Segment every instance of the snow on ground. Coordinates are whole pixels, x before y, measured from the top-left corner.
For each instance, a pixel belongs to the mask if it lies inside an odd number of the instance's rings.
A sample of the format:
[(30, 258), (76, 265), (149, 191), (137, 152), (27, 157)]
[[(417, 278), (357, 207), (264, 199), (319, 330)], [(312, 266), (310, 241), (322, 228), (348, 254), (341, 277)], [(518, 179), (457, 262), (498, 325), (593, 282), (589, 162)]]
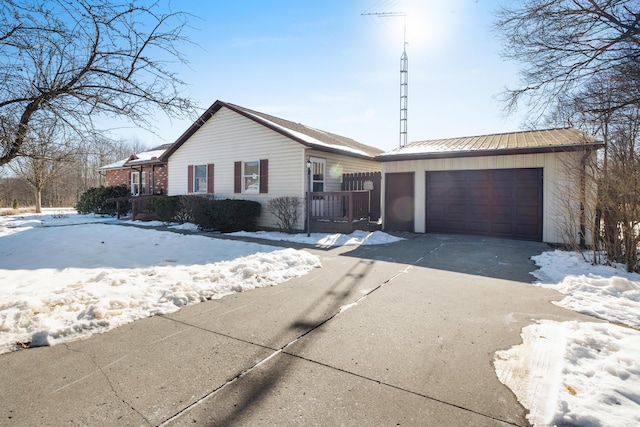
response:
[[(111, 217), (78, 214), (73, 210), (51, 209), (40, 215), (27, 213), (0, 218), (0, 354), (25, 346), (51, 345), (83, 338), (144, 317), (173, 312), (186, 305), (258, 287), (276, 285), (291, 278), (303, 275), (320, 264), (319, 258), (305, 251), (234, 240), (224, 240), (193, 234), (184, 234), (147, 228), (164, 225), (160, 222), (123, 222)], [(312, 240), (300, 239), (306, 243), (361, 244), (384, 243), (394, 239), (383, 233), (359, 233), (352, 236), (314, 234)], [(193, 224), (173, 225), (168, 228), (197, 231)], [(273, 233), (246, 233), (247, 236), (267, 238)]]
[(623, 266), (591, 265), (578, 253), (555, 250), (531, 258), (541, 268), (532, 274), (541, 281), (538, 286), (554, 289), (566, 295), (557, 305), (616, 323), (594, 322), (561, 322), (542, 320), (523, 329), (522, 334), (523, 343), (508, 350), (497, 352), (494, 363), (498, 379), (514, 391), (519, 400), (529, 411), (528, 419), (535, 426), (640, 426), (640, 333), (640, 275), (626, 272)]
[(266, 240), (285, 241), (315, 245), (322, 247), (344, 246), (367, 245), (376, 245), (380, 244), (393, 243), (404, 239), (390, 235), (380, 231), (369, 232), (363, 231), (355, 231), (348, 235), (336, 233), (338, 234), (311, 233), (308, 237), (306, 233), (300, 234), (289, 234), (278, 232), (270, 232), (261, 231), (257, 232), (244, 232), (228, 233), (232, 236), (261, 238)]
[(627, 273), (624, 265), (617, 265), (613, 267), (602, 265), (591, 265), (585, 261), (579, 253), (557, 250), (550, 252), (546, 252), (532, 258), (541, 269), (531, 273), (540, 280), (539, 286), (556, 290), (567, 296), (556, 304), (566, 308), (613, 322), (636, 327), (640, 327), (640, 274), (634, 273)]
[(223, 240), (206, 237), (115, 225), (113, 219), (85, 215), (67, 214), (62, 217), (53, 214), (39, 215), (28, 214), (12, 217), (0, 217), (0, 353), (16, 349), (19, 345), (48, 345), (77, 339), (108, 330), (128, 322), (157, 314), (173, 312), (185, 305), (257, 287), (275, 285), (291, 278), (305, 274), (311, 269), (320, 266), (319, 259), (308, 252), (238, 241)]

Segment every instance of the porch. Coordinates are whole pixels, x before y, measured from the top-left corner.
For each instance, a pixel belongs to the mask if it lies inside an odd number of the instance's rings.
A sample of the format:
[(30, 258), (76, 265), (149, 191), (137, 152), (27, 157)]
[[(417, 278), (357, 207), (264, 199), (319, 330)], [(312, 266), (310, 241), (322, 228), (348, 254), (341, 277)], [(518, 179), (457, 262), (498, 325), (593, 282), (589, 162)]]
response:
[(347, 234), (357, 230), (373, 231), (381, 229), (378, 219), (378, 215), (371, 212), (371, 192), (366, 190), (354, 191), (318, 192), (311, 192), (311, 203), (306, 205), (310, 213), (309, 222), (311, 232), (343, 233)]
[(163, 196), (161, 195), (153, 195), (150, 194), (146, 195), (142, 195), (112, 198), (106, 200), (107, 203), (115, 203), (116, 205), (117, 219), (121, 219), (122, 214), (128, 213), (129, 203), (131, 208), (131, 220), (156, 220), (157, 218), (155, 207), (155, 200), (158, 198)]

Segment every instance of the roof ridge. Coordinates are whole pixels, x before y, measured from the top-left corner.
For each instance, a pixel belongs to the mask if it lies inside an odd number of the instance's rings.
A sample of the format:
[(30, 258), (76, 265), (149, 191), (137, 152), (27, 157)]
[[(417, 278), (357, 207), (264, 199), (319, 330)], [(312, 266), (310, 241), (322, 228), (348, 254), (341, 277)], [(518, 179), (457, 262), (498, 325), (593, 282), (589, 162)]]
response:
[[(261, 121), (270, 122), (282, 128), (290, 136), (298, 140), (302, 139), (297, 134), (301, 134), (316, 141), (321, 144), (327, 144), (338, 145), (334, 148), (350, 151), (356, 150), (371, 157), (381, 154), (384, 150), (360, 142), (348, 137), (296, 122), (273, 115), (237, 105), (237, 104), (221, 102), (222, 104), (234, 110), (248, 114)], [(313, 141), (306, 141), (306, 143), (314, 144)], [(268, 122), (263, 124), (270, 126)]]
[(439, 141), (456, 139), (473, 138), (483, 138), (496, 136), (509, 135), (522, 134), (538, 132), (543, 132), (561, 130), (567, 130), (574, 129), (580, 132), (585, 133), (575, 128), (570, 126), (566, 127), (561, 127), (541, 129), (533, 129), (517, 131), (507, 132), (492, 133), (471, 135), (467, 135), (456, 137), (450, 137), (419, 140), (409, 142), (409, 144), (414, 143), (426, 142), (433, 141)]

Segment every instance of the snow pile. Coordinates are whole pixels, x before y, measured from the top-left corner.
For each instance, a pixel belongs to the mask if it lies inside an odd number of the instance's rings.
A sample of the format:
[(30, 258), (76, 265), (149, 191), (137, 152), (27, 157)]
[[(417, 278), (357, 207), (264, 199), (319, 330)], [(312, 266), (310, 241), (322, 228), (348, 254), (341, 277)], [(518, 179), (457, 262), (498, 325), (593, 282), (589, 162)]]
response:
[(523, 343), (508, 350), (496, 353), (495, 368), (501, 381), (514, 391), (519, 400), (530, 412), (527, 418), (535, 426), (563, 425), (624, 426), (640, 425), (640, 365), (638, 361), (640, 346), (640, 333), (631, 329), (605, 323), (561, 322), (544, 320), (539, 323), (525, 327), (522, 333)]
[(213, 239), (207, 237), (107, 224), (86, 224), (92, 222), (105, 222), (104, 218), (81, 215), (70, 215), (64, 218), (31, 215), (22, 217), (0, 218), (0, 295), (0, 354), (24, 346), (50, 345), (89, 336), (144, 317), (176, 311), (182, 306), (262, 286), (271, 286), (301, 275), (320, 265), (319, 258), (307, 252), (237, 241)]
[(529, 410), (528, 420), (535, 426), (587, 425), (600, 426), (640, 426), (640, 365), (637, 360), (640, 353), (640, 320), (640, 275), (626, 272), (622, 266), (613, 267), (589, 264), (578, 253), (555, 250), (531, 258), (541, 268), (532, 274), (543, 282), (536, 285), (557, 290), (567, 296), (557, 305), (627, 326), (588, 322), (560, 322), (544, 320), (524, 328), (521, 335), (524, 343), (497, 353), (494, 363), (498, 379), (514, 391), (519, 401)]
[(541, 269), (531, 273), (541, 281), (538, 285), (547, 288), (554, 289), (567, 296), (556, 304), (566, 308), (613, 322), (636, 327), (640, 327), (640, 274), (634, 273), (627, 273), (624, 267), (620, 265), (613, 267), (601, 265), (591, 265), (585, 262), (581, 255), (575, 252), (555, 250), (551, 252), (546, 252), (532, 258)]
[(349, 235), (342, 234), (310, 233), (309, 237), (305, 234), (289, 234), (278, 232), (266, 232), (261, 231), (257, 232), (244, 232), (228, 233), (232, 236), (260, 238), (268, 240), (283, 241), (314, 245), (322, 247), (347, 246), (387, 244), (397, 242), (405, 239), (393, 236), (380, 231), (369, 232), (363, 231), (355, 231)]

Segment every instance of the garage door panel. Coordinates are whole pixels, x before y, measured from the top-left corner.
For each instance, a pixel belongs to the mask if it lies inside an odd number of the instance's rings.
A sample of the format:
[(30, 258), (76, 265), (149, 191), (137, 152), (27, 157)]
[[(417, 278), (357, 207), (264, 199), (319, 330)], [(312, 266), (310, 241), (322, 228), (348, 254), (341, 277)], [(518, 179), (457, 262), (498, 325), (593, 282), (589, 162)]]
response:
[(539, 198), (540, 192), (538, 188), (519, 188), (517, 191), (517, 200), (521, 203), (526, 201), (537, 203)]
[(518, 207), (516, 211), (517, 216), (521, 217), (538, 218), (540, 215), (539, 210), (537, 206), (518, 206)]
[(480, 201), (488, 199), (491, 195), (491, 193), (492, 189), (488, 186), (484, 187), (480, 187), (476, 189), (468, 194), (475, 200)]
[(471, 221), (467, 223), (467, 224), (464, 232), (468, 234), (482, 234), (490, 227), (490, 223), (489, 223), (485, 221)]
[(526, 169), (515, 169), (516, 173), (516, 177), (520, 180), (531, 181), (535, 181), (539, 179), (540, 175), (540, 169), (536, 168), (528, 168)]
[(461, 214), (464, 218), (465, 217), (469, 215), (484, 218), (490, 215), (491, 215), (491, 207), (488, 205), (473, 205), (469, 207), (471, 212), (467, 213), (462, 212)]
[(516, 238), (542, 241), (542, 168), (525, 169), (478, 170), (462, 171), (435, 171), (426, 173), (426, 232), (442, 232), (476, 234), (491, 236)]

